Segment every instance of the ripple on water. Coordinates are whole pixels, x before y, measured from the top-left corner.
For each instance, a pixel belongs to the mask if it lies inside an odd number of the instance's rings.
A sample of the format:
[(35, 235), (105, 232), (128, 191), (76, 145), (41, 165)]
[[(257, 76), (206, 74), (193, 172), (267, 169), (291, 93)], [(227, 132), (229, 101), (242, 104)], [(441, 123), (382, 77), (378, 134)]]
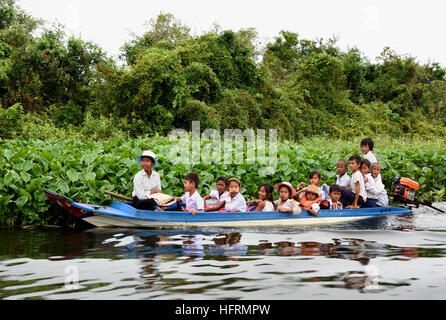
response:
[[(179, 229), (169, 230), (93, 229), (77, 233), (31, 230), (21, 231), (0, 239), (3, 245), (0, 254), (0, 299), (222, 299), (306, 299), (311, 296), (320, 299), (394, 299), (417, 298), (442, 299), (446, 294), (446, 280), (443, 269), (446, 264), (446, 214), (437, 213), (430, 209), (420, 207), (411, 215), (393, 216), (358, 227), (354, 224), (306, 228), (265, 228), (245, 229), (223, 228)], [(25, 240), (30, 244), (26, 247), (10, 246), (11, 241), (19, 242)], [(446, 210), (445, 203), (435, 205)], [(79, 286), (75, 287), (66, 286), (74, 283)], [(13, 247), (15, 251), (7, 251)]]

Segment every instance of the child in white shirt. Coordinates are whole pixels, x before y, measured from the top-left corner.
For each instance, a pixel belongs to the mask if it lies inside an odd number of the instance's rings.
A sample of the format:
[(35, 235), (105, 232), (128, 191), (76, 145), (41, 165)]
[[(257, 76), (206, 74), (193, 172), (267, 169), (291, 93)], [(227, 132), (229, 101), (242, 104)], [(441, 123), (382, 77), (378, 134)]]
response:
[(346, 160), (345, 159), (342, 159), (338, 160), (336, 169), (338, 174), (336, 177), (337, 177), (336, 185), (340, 186), (341, 188), (344, 187), (348, 187), (350, 184), (351, 179), (347, 172), (348, 168), (348, 164)]
[[(216, 190), (211, 190), (210, 194), (204, 197), (203, 200), (205, 201), (205, 207), (204, 211), (207, 212), (213, 211), (217, 211), (221, 209), (225, 206), (225, 201), (228, 195), (227, 187), (227, 183), (228, 179), (224, 176), (220, 176), (217, 180), (216, 185)], [(208, 207), (206, 204), (206, 201), (210, 199), (216, 199), (218, 203), (218, 205), (213, 205)]]
[(340, 201), (345, 209), (352, 208), (359, 208), (365, 205), (367, 198), (367, 194), (365, 188), (364, 179), (360, 169), (362, 159), (359, 155), (355, 154), (349, 158), (349, 169), (353, 172), (351, 179), (350, 185), (348, 189), (342, 188), (342, 192)]
[(364, 155), (364, 159), (365, 159), (369, 160), (371, 164), (378, 162), (374, 154), (373, 153), (374, 143), (372, 139), (370, 138), (365, 138), (360, 142), (361, 149)]
[(186, 210), (190, 212), (194, 215), (198, 212), (202, 212), (204, 209), (204, 201), (198, 193), (197, 188), (199, 184), (199, 175), (194, 172), (190, 172), (192, 173), (187, 174), (184, 180), (184, 188), (186, 192), (181, 198), (177, 197), (177, 202), (181, 202), (185, 204)]
[(366, 192), (367, 192), (367, 198), (366, 202), (365, 207), (376, 207), (379, 194), (378, 190), (377, 192), (375, 181), (370, 173), (370, 167), (371, 165), (369, 160), (365, 159), (364, 158), (361, 162), (361, 173), (363, 174)]
[(234, 177), (228, 179), (228, 195), (225, 201), (225, 211), (230, 212), (246, 212), (246, 200), (240, 192), (241, 188), (241, 181)]
[(389, 203), (388, 195), (385, 186), (382, 182), (381, 176), (380, 173), (381, 167), (379, 163), (373, 163), (371, 166), (371, 174), (375, 182), (376, 187), (378, 194), (377, 206), (383, 207), (387, 207)]
[[(349, 188), (351, 179), (347, 172), (348, 168), (348, 164), (346, 160), (344, 159), (339, 159), (336, 166), (337, 176), (336, 185), (342, 188)], [(329, 186), (326, 184), (322, 184), (321, 188), (325, 194), (325, 199), (330, 199), (330, 193)]]
[(329, 199), (325, 200), (320, 203), (320, 208), (323, 209), (335, 210), (339, 210), (343, 209), (343, 204), (339, 201), (341, 197), (342, 191), (341, 187), (339, 185), (335, 184), (336, 185), (331, 185), (329, 189)]
[(283, 182), (275, 185), (275, 188), (278, 190), (280, 198), (274, 202), (280, 212), (291, 212), (294, 214), (301, 214), (301, 209), (298, 202), (292, 198), (296, 195), (296, 191), (292, 185), (288, 182)]
[(274, 208), (272, 192), (273, 194), (273, 186), (269, 183), (264, 183), (259, 187), (258, 192), (259, 199), (257, 200), (248, 201), (248, 206), (255, 203), (257, 205), (255, 211), (275, 211)]

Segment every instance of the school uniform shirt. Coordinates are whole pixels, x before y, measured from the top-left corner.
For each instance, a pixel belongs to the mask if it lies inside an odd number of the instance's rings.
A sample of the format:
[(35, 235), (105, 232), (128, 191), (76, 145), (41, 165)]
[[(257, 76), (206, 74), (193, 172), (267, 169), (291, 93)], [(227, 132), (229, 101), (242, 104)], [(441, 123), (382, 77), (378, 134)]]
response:
[(323, 200), (327, 198), (325, 193), (323, 189), (320, 187), (319, 186), (319, 191), (320, 199)]
[(241, 193), (239, 193), (233, 198), (228, 194), (225, 205), (225, 211), (230, 212), (230, 211), (234, 211), (247, 212), (246, 201), (245, 199)]
[(150, 178), (144, 170), (140, 170), (135, 176), (133, 180), (134, 190), (131, 196), (136, 197), (140, 200), (149, 199), (150, 193), (153, 189), (161, 189), (161, 184), (160, 175), (156, 172), (152, 170)]
[(281, 204), (282, 200), (280, 199), (279, 199), (274, 202), (274, 203), (278, 208), (279, 206), (285, 208), (292, 209), (294, 214), (300, 214), (301, 212), (301, 210), (298, 202), (292, 199), (289, 199), (284, 202), (286, 203)]
[(211, 198), (216, 198), (220, 202), (225, 201), (228, 195), (228, 191), (225, 191), (220, 197), (218, 190), (211, 190), (210, 194)]
[(381, 176), (380, 174), (375, 178), (374, 179), (375, 183), (378, 194), (378, 198), (377, 205), (381, 207), (387, 207), (389, 203), (388, 195), (384, 185), (382, 182)]
[(364, 159), (365, 159), (369, 160), (371, 164), (376, 163), (378, 162), (375, 156), (372, 151), (369, 151), (368, 153), (364, 155)]
[(367, 174), (363, 177), (368, 179), (367, 183), (365, 183), (365, 187), (367, 195), (367, 198), (373, 199), (377, 200), (379, 195), (379, 194), (376, 188), (376, 184), (374, 179), (373, 178), (370, 173)]
[(343, 176), (337, 175), (336, 174), (337, 179), (336, 184), (340, 186), (349, 186), (350, 184), (351, 179), (349, 175), (346, 172)]
[(270, 201), (266, 201), (266, 203), (264, 209), (261, 211), (275, 211), (274, 208), (274, 204)]
[(328, 201), (329, 203), (329, 207), (330, 205), (329, 209), (333, 209), (334, 210), (339, 209), (337, 210), (343, 209), (342, 203), (339, 201), (338, 200), (335, 204), (332, 200), (333, 199), (329, 199)]
[(356, 182), (359, 182), (360, 190), (359, 194), (363, 199), (365, 203), (367, 199), (367, 195), (365, 187), (364, 180), (362, 173), (359, 170), (352, 174), (350, 185), (351, 190), (354, 194), (356, 191)]
[(195, 209), (196, 210), (204, 210), (204, 201), (198, 193), (196, 190), (191, 196), (190, 192), (186, 192), (181, 199), (182, 202), (186, 204), (186, 209), (189, 210)]

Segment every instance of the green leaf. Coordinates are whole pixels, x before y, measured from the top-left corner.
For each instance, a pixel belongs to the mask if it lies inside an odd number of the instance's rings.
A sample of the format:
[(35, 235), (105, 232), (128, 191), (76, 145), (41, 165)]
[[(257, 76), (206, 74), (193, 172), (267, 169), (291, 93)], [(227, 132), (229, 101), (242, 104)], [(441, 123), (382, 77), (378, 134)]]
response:
[(28, 197), (26, 196), (22, 196), (20, 197), (16, 200), (15, 201), (15, 202), (19, 208), (22, 208), (28, 201)]
[(10, 170), (9, 169), (6, 175), (5, 174), (4, 181), (5, 185), (6, 185), (10, 184), (13, 179), (13, 176)]
[(85, 174), (85, 179), (88, 181), (94, 181), (96, 177), (96, 174), (94, 172), (90, 172)]
[(27, 182), (31, 181), (32, 177), (31, 179), (30, 173), (29, 175), (27, 172), (22, 171), (20, 174), (21, 178), (22, 176), (23, 181), (27, 183)]
[(66, 194), (67, 193), (69, 192), (69, 188), (68, 184), (64, 181), (62, 181), (59, 186), (60, 187), (60, 191)]
[(68, 177), (70, 180), (70, 181), (74, 182), (78, 181), (79, 177), (78, 172), (73, 169), (69, 169), (66, 173)]
[(87, 164), (91, 164), (95, 159), (95, 156), (92, 154), (90, 153), (88, 154), (83, 157), (83, 161)]
[(23, 163), (22, 170), (26, 172), (32, 169), (33, 165), (33, 162), (28, 160), (29, 161), (26, 161)]

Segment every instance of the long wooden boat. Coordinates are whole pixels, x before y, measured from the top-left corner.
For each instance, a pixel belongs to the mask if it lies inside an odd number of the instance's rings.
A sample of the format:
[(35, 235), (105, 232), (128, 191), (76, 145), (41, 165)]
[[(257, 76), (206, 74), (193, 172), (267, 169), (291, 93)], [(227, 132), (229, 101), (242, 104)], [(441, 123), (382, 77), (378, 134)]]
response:
[(363, 220), (383, 216), (405, 214), (412, 213), (410, 209), (391, 207), (383, 207), (354, 209), (332, 210), (320, 210), (317, 218), (304, 210), (301, 214), (283, 213), (277, 211), (265, 212), (198, 212), (194, 217), (190, 212), (170, 211), (155, 211), (137, 210), (128, 203), (122, 202), (114, 202), (109, 206), (92, 205), (78, 202), (50, 190), (43, 190), (49, 199), (57, 204), (70, 214), (79, 218), (97, 227), (182, 227), (187, 226), (210, 227), (250, 227), (273, 226), (296, 226), (319, 225), (341, 223)]

